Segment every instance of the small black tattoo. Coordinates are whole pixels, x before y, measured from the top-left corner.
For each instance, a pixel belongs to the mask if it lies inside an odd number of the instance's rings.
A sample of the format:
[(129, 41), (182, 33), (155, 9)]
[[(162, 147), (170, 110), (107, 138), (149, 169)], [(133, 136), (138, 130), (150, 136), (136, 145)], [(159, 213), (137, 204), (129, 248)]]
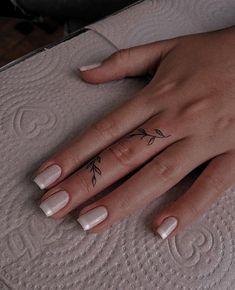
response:
[(154, 130), (156, 133), (156, 135), (148, 134), (144, 128), (139, 128), (137, 129), (138, 133), (133, 133), (128, 135), (127, 138), (130, 138), (134, 136), (141, 136), (140, 139), (142, 139), (146, 137), (150, 137), (148, 141), (148, 144), (146, 145), (150, 145), (153, 144), (156, 138), (167, 138), (171, 136), (169, 135), (167, 135), (167, 136), (163, 134), (163, 132), (159, 129), (154, 129)]
[(88, 163), (86, 167), (87, 169), (90, 168), (90, 172), (92, 172), (93, 173), (92, 178), (92, 183), (93, 187), (95, 186), (96, 182), (96, 174), (97, 172), (100, 176), (102, 174), (101, 171), (95, 164), (96, 161), (100, 163), (101, 159), (99, 155), (96, 156)]

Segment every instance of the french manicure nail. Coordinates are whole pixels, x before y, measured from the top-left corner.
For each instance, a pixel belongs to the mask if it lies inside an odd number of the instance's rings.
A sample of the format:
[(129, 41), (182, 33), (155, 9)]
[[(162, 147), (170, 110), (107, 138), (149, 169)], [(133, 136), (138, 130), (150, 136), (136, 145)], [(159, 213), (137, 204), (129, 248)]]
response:
[(60, 191), (56, 193), (55, 193), (49, 197), (40, 204), (40, 207), (46, 215), (46, 216), (50, 216), (52, 215), (61, 209), (68, 203), (69, 199), (69, 194), (65, 191)]
[(176, 218), (174, 217), (169, 217), (165, 219), (158, 228), (157, 231), (157, 232), (161, 237), (163, 239), (167, 238), (170, 234), (176, 227), (178, 222)]
[(80, 67), (80, 71), (84, 71), (92, 69), (97, 67), (101, 65), (101, 63), (96, 63), (89, 65)]
[(108, 213), (107, 209), (103, 206), (99, 206), (99, 207), (94, 208), (89, 211), (86, 213), (80, 216), (77, 220), (85, 231), (90, 229), (100, 223), (107, 217)]
[(62, 171), (60, 166), (59, 166), (55, 164), (55, 165), (50, 166), (47, 168), (42, 172), (34, 178), (34, 182), (38, 185), (40, 189), (44, 189), (55, 181), (60, 177)]

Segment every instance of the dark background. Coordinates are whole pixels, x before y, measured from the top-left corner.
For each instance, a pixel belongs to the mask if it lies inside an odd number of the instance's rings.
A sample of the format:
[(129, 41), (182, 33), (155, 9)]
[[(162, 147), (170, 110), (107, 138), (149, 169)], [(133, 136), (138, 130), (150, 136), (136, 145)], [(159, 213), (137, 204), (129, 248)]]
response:
[(38, 48), (40, 48), (54, 42), (62, 40), (66, 36), (84, 26), (101, 19), (109, 15), (134, 4), (138, 0), (16, 0), (20, 4), (20, 8), (16, 7), (12, 4), (10, 0), (1, 0), (0, 9), (0, 67)]

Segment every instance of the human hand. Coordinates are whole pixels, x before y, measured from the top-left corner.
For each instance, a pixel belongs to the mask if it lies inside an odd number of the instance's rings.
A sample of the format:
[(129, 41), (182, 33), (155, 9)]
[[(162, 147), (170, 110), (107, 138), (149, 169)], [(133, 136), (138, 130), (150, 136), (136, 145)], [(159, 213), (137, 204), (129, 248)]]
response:
[(190, 224), (211, 206), (213, 202), (235, 183), (235, 28), (231, 27), (220, 31), (184, 36), (168, 40), (156, 42), (121, 50), (113, 54), (97, 66), (80, 68), (80, 75), (83, 80), (92, 83), (102, 83), (130, 76), (153, 75), (152, 80), (129, 100), (92, 125), (65, 148), (53, 156), (40, 167), (34, 180), (41, 189), (49, 189), (42, 198), (40, 206), (46, 215), (57, 219), (63, 217), (72, 210), (116, 181), (147, 162), (143, 167), (112, 192), (82, 209), (78, 219), (84, 230), (95, 233), (126, 217), (131, 213), (143, 207), (167, 191), (194, 169), (208, 160), (208, 165), (188, 190), (169, 206), (156, 214), (152, 223), (153, 231), (159, 233), (162, 238), (171, 237)]

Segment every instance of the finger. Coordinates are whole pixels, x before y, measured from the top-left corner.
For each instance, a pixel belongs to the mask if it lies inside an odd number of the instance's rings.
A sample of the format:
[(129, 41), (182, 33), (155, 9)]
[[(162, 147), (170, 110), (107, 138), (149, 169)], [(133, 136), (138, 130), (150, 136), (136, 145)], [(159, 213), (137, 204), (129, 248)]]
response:
[(159, 214), (157, 214), (153, 221), (153, 230), (157, 233), (164, 239), (168, 237), (172, 237), (187, 226), (191, 224), (198, 217), (211, 207), (211, 205), (229, 188), (235, 184), (235, 153), (225, 153), (213, 159), (187, 192), (174, 202), (172, 205), (165, 209)]
[[(78, 220), (87, 230), (90, 227), (95, 226), (89, 231), (93, 232), (97, 232), (126, 217), (134, 211), (144, 206), (157, 197), (164, 193), (178, 182), (191, 171), (206, 160), (209, 154), (206, 154), (205, 150), (200, 150), (198, 144), (187, 137), (169, 146), (160, 154), (154, 158), (124, 183), (108, 195), (81, 210)], [(108, 213), (106, 219), (99, 224), (94, 226), (89, 218), (90, 224), (86, 222), (90, 215), (92, 216), (92, 209), (101, 206), (105, 207)], [(100, 220), (99, 219), (96, 215), (96, 220)], [(186, 157), (190, 155), (190, 159)]]
[(154, 42), (142, 45), (124, 49), (122, 49), (114, 53), (106, 59), (103, 62), (81, 67), (80, 70), (80, 75), (82, 79), (88, 82), (93, 83), (101, 83), (121, 79), (125, 77), (132, 76), (138, 76), (143, 75), (156, 69), (157, 65), (167, 52), (171, 49), (174, 44), (175, 40), (169, 40)]
[(159, 104), (158, 112), (156, 112), (156, 108), (148, 101), (148, 96), (139, 93), (134, 97), (123, 104), (115, 110), (111, 112), (81, 132), (82, 133), (63, 149), (57, 152), (49, 159), (40, 166), (35, 175), (34, 181), (41, 189), (50, 188), (54, 186), (60, 182), (82, 165), (86, 161), (112, 143), (130, 131), (134, 130), (138, 126), (161, 111), (161, 105)]
[[(96, 156), (78, 171), (46, 193), (43, 197), (41, 207), (47, 215), (55, 215), (52, 217), (58, 218), (63, 216), (82, 203), (118, 180), (142, 164), (172, 143), (179, 139), (180, 133), (176, 127), (176, 123), (165, 116), (165, 113), (160, 116), (156, 116), (147, 121), (140, 127), (123, 137), (117, 142), (108, 147)], [(61, 195), (61, 191), (63, 190), (65, 198), (67, 192), (66, 204), (60, 203), (61, 199), (55, 196)], [(174, 132), (171, 136), (169, 132)], [(60, 207), (57, 202), (59, 199)]]

